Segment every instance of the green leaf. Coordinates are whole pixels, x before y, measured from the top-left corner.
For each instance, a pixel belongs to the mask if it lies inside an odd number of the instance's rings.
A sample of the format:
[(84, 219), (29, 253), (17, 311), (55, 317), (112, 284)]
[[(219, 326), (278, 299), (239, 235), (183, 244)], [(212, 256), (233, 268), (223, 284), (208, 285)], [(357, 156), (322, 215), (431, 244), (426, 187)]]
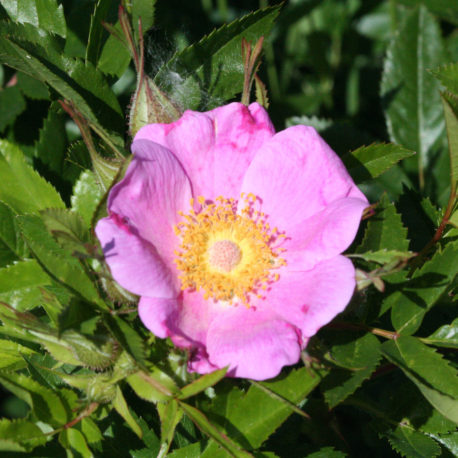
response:
[[(226, 450), (233, 456), (237, 458), (247, 458), (253, 456), (242, 449), (228, 437), (218, 430), (207, 418), (201, 411), (187, 404), (180, 402), (180, 407), (189, 418), (206, 434)], [(207, 449), (204, 453), (207, 453)]]
[(458, 398), (458, 372), (437, 352), (432, 348), (425, 345), (417, 338), (409, 336), (402, 336), (397, 339), (388, 341), (382, 344), (382, 353), (398, 365), (403, 369), (416, 375), (415, 376), (439, 391), (453, 398)]
[(346, 456), (343, 452), (336, 450), (332, 447), (323, 447), (323, 448), (316, 452), (307, 455), (307, 458), (343, 458)]
[(66, 24), (64, 14), (63, 5), (58, 5), (56, 0), (0, 0), (0, 2), (5, 9), (12, 20), (21, 23), (27, 23), (51, 33), (59, 35), (64, 38), (66, 37)]
[(67, 209), (47, 209), (41, 211), (40, 214), (45, 225), (49, 232), (53, 235), (55, 239), (63, 248), (67, 248), (73, 252), (77, 252), (85, 253), (86, 250), (84, 244), (89, 241), (89, 234), (80, 215)]
[(447, 94), (442, 94), (442, 99), (444, 110), (449, 147), (450, 163), (450, 179), (452, 192), (457, 190), (458, 182), (458, 96), (454, 97)]
[(142, 371), (136, 373), (129, 376), (126, 380), (137, 395), (144, 400), (155, 403), (159, 401), (169, 401), (172, 397), (172, 391), (167, 387), (169, 381), (163, 373), (163, 380), (159, 377), (157, 372), (155, 377)]
[(223, 368), (202, 376), (196, 380), (180, 389), (181, 393), (179, 399), (183, 400), (187, 398), (195, 395), (214, 385), (224, 378), (227, 372), (227, 368)]
[(119, 133), (125, 129), (118, 100), (101, 73), (90, 63), (84, 64), (81, 60), (65, 57), (48, 35), (38, 34), (32, 28), (11, 24), (0, 23), (0, 60), (17, 69), (51, 86), (65, 99), (71, 102), (89, 122), (91, 126), (103, 139), (112, 150), (120, 154), (124, 141)]
[(390, 302), (392, 309), (391, 316), (392, 324), (397, 331), (405, 335), (414, 333), (418, 329), (422, 322), (424, 316), (435, 304), (453, 281), (458, 272), (458, 241), (448, 243), (444, 249), (436, 253), (431, 260), (425, 263), (421, 269), (416, 270), (412, 277), (395, 291), (390, 297)]
[(96, 288), (91, 280), (86, 273), (81, 264), (71, 253), (59, 246), (49, 233), (46, 228), (43, 221), (36, 216), (30, 215), (24, 215), (17, 218), (24, 237), (29, 247), (45, 270), (54, 278), (93, 304), (97, 304), (100, 308), (105, 310), (107, 306), (101, 299)]
[(87, 228), (90, 228), (92, 217), (103, 195), (99, 186), (97, 185), (94, 173), (89, 170), (85, 170), (80, 176), (73, 189), (73, 194), (71, 198), (72, 210), (73, 210), (80, 214)]
[[(442, 415), (435, 409), (434, 410), (419, 390), (413, 389), (411, 381), (406, 378), (396, 380), (396, 396), (386, 399), (386, 394), (381, 394), (379, 399), (384, 399), (382, 408), (385, 415), (393, 421), (401, 425), (408, 426), (427, 434), (436, 433), (445, 433), (456, 430), (456, 425)], [(388, 385), (384, 390), (386, 393), (390, 393), (391, 389)]]
[(400, 215), (396, 211), (395, 206), (389, 200), (385, 193), (382, 197), (376, 210), (376, 214), (370, 218), (361, 245), (356, 249), (356, 253), (364, 253), (370, 251), (388, 250), (407, 251), (410, 243), (407, 239), (407, 230), (403, 225)]
[(154, 17), (156, 0), (132, 0), (131, 5), (132, 25), (138, 41), (138, 34), (137, 34), (139, 19), (141, 19), (143, 33), (145, 34), (154, 24)]
[[(454, 23), (458, 25), (458, 6), (455, 2), (447, 0), (421, 0), (422, 4), (426, 6), (431, 12), (445, 20)], [(417, 6), (420, 2), (419, 0), (399, 0), (400, 3), (410, 6)]]
[(415, 154), (414, 152), (398, 145), (392, 144), (387, 144), (379, 143), (361, 147), (354, 151), (348, 153), (341, 158), (354, 181), (358, 184), (380, 175), (389, 169), (399, 161)]
[[(253, 384), (245, 394), (235, 386), (227, 393), (218, 392), (219, 384), (216, 388), (216, 394), (211, 409), (206, 409), (207, 413), (212, 420), (211, 414), (215, 414), (215, 418), (224, 418), (223, 422), (224, 432), (238, 442), (246, 449), (256, 449), (291, 415), (292, 411), (289, 405), (281, 401), (279, 397), (283, 398), (297, 406), (321, 381), (324, 374), (312, 371), (306, 368), (297, 369), (284, 376), (261, 384), (279, 396), (275, 397)], [(211, 441), (203, 456), (212, 457), (217, 449), (217, 444)]]
[(9, 206), (0, 201), (0, 266), (2, 267), (11, 263), (16, 260), (20, 260), (26, 256), (27, 250), (24, 242), (20, 234), (20, 230), (17, 223), (16, 216)]
[(116, 387), (116, 395), (113, 401), (113, 406), (118, 413), (122, 416), (129, 426), (139, 438), (142, 438), (143, 433), (140, 427), (130, 412), (127, 404), (120, 388), (118, 384)]
[(25, 161), (23, 154), (18, 147), (4, 140), (0, 140), (0, 199), (11, 206), (16, 212), (36, 212), (39, 210), (50, 207), (63, 208), (65, 206), (60, 196), (55, 189), (34, 171)]
[(165, 403), (158, 403), (157, 408), (161, 421), (161, 450), (162, 454), (166, 454), (169, 449), (173, 439), (176, 427), (182, 418), (183, 416), (183, 410), (180, 409), (177, 401), (173, 399)]
[(44, 445), (47, 441), (47, 436), (42, 432), (38, 426), (24, 419), (12, 420), (2, 418), (0, 421), (0, 451), (31, 451), (35, 446)]
[(426, 338), (422, 339), (423, 342), (432, 345), (441, 347), (452, 348), (458, 349), (458, 317), (449, 325), (445, 325), (436, 330), (435, 332)]
[(66, 450), (70, 452), (73, 456), (85, 458), (93, 458), (94, 456), (87, 444), (86, 440), (84, 436), (78, 429), (74, 428), (69, 428), (63, 430), (59, 435), (59, 441)]
[(331, 360), (339, 366), (349, 370), (338, 369), (330, 372), (324, 379), (321, 388), (324, 393), (325, 399), (330, 408), (333, 408), (349, 396), (372, 374), (379, 362), (381, 357), (380, 350), (380, 343), (376, 337), (369, 332), (358, 337), (353, 334), (342, 333), (336, 336), (335, 342), (330, 351)]
[(444, 85), (446, 89), (450, 91), (456, 95), (458, 95), (458, 62), (453, 63), (448, 63), (441, 66), (432, 70), (431, 69), (431, 73)]
[[(110, 35), (104, 45), (96, 67), (104, 73), (121, 77), (128, 67), (131, 60), (131, 56), (129, 51), (127, 48), (117, 37)], [(113, 28), (122, 36), (122, 30), (118, 21)]]
[(18, 262), (5, 268), (0, 269), (0, 299), (8, 303), (16, 309), (22, 311), (39, 306), (41, 301), (41, 292), (38, 287), (51, 284), (51, 279), (43, 270), (35, 260), (27, 260)]
[[(174, 76), (174, 82), (169, 91), (176, 103), (184, 109), (210, 108), (221, 104), (221, 101), (229, 100), (242, 91), (243, 79), (243, 68), (241, 54), (241, 41), (243, 37), (250, 42), (257, 42), (261, 36), (267, 36), (279, 11), (279, 6), (273, 6), (265, 9), (259, 10), (220, 28), (196, 43), (177, 54), (160, 69), (154, 80), (155, 84), (160, 88), (167, 88), (170, 83), (170, 74)], [(202, 87), (208, 92), (203, 92)]]
[(201, 458), (202, 454), (203, 446), (201, 442), (197, 442), (178, 449), (173, 450), (172, 452), (168, 454), (168, 458)]
[(7, 126), (13, 123), (16, 119), (26, 108), (26, 104), (24, 99), (20, 90), (16, 85), (11, 87), (7, 87), (1, 90), (0, 91), (0, 132), (3, 132)]
[(102, 434), (99, 428), (96, 424), (90, 417), (87, 417), (82, 419), (82, 420), (79, 424), (82, 426), (80, 427), (81, 431), (84, 435), (86, 440), (89, 444), (101, 442), (103, 438)]
[(35, 353), (33, 350), (18, 343), (8, 340), (0, 339), (0, 369), (15, 370), (26, 366), (23, 356), (32, 355)]
[(386, 115), (387, 125), (391, 140), (417, 152), (417, 164), (420, 183), (420, 187), (424, 187), (424, 176), (433, 154), (442, 141), (444, 123), (439, 101), (439, 83), (426, 69), (437, 67), (445, 61), (445, 53), (439, 28), (434, 18), (425, 7), (421, 6), (408, 14), (404, 22), (390, 45), (385, 62), (382, 81), (382, 93), (386, 106)]
[(65, 118), (59, 105), (55, 102), (49, 107), (48, 115), (44, 121), (43, 126), (40, 130), (39, 139), (35, 145), (35, 157), (51, 171), (60, 174), (62, 173), (67, 142), (67, 137), (65, 133)]
[(95, 66), (97, 66), (103, 38), (106, 32), (102, 25), (102, 23), (106, 18), (112, 4), (111, 0), (98, 0), (94, 7), (94, 11), (91, 17), (88, 41), (86, 51), (86, 61), (91, 63)]
[(406, 251), (388, 250), (384, 249), (377, 251), (369, 251), (364, 253), (360, 253), (347, 255), (347, 257), (364, 259), (365, 261), (374, 262), (381, 264), (386, 264), (402, 260), (406, 260), (411, 258), (415, 254), (409, 251), (405, 252)]
[(432, 438), (433, 437), (440, 443), (446, 447), (452, 452), (453, 456), (458, 456), (458, 431), (445, 435), (436, 435), (432, 434)]
[(458, 424), (458, 372), (444, 360), (440, 354), (423, 344), (416, 338), (408, 336), (402, 336), (397, 339), (385, 342), (381, 348), (384, 355), (387, 359), (400, 367), (403, 371), (417, 386), (430, 403), (443, 415)]
[(22, 72), (17, 72), (17, 85), (24, 95), (29, 98), (35, 100), (50, 100), (50, 95), (48, 89), (46, 85), (40, 81)]
[(319, 118), (315, 116), (292, 116), (294, 117), (287, 118), (285, 122), (285, 126), (289, 127), (297, 125), (302, 125), (311, 126), (315, 128), (320, 133), (325, 131), (333, 125), (333, 121), (329, 119), (323, 118)]
[(113, 336), (126, 351), (127, 353), (131, 355), (136, 362), (141, 365), (145, 365), (145, 352), (144, 341), (140, 335), (135, 330), (132, 325), (127, 323), (117, 316), (109, 315), (105, 317), (104, 322), (107, 327)]
[(413, 428), (399, 424), (395, 429), (383, 433), (382, 435), (387, 438), (394, 450), (403, 456), (419, 458), (433, 458), (440, 455), (441, 451), (440, 447), (435, 441), (424, 434), (413, 429)]
[(57, 427), (61, 426), (69, 420), (67, 411), (64, 404), (57, 394), (41, 385), (31, 378), (21, 374), (0, 372), (0, 380), (1, 384), (19, 398), (26, 402), (30, 407), (39, 420)]

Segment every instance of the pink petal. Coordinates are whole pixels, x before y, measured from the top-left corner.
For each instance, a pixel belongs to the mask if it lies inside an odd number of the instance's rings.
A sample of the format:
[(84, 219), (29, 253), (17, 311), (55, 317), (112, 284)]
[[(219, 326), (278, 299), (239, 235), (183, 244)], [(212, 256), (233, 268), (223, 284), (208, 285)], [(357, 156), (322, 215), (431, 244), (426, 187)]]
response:
[(301, 259), (301, 270), (307, 270), (313, 267), (317, 262), (334, 257), (346, 250), (355, 238), (360, 223), (363, 210), (368, 206), (367, 201), (356, 198), (343, 198), (333, 202), (322, 211), (306, 219), (287, 231), (287, 240), (283, 245), (287, 250), (283, 257), (288, 261)]
[(177, 280), (165, 265), (154, 246), (150, 244), (134, 233), (116, 217), (110, 217), (99, 220), (95, 229), (96, 234), (102, 246), (106, 261), (113, 277), (122, 287), (135, 294), (162, 297), (174, 297), (179, 289)]
[(135, 140), (146, 139), (160, 143), (172, 151), (183, 166), (193, 185), (193, 192), (195, 196), (202, 195), (211, 200), (218, 196), (239, 198), (242, 180), (246, 170), (260, 147), (275, 133), (266, 111), (256, 102), (247, 107), (239, 103), (232, 103), (204, 113), (186, 111), (179, 120), (169, 125), (155, 125), (142, 127), (136, 135)]
[(180, 329), (172, 339), (177, 346), (183, 347), (187, 347), (190, 341), (196, 346), (205, 346), (206, 342), (208, 329), (212, 321), (220, 312), (222, 306), (211, 299), (207, 300), (204, 299), (202, 293), (190, 290), (183, 291), (182, 301), (180, 305), (179, 312), (175, 324), (176, 329)]
[(188, 362), (188, 372), (196, 372), (200, 374), (204, 374), (212, 372), (220, 368), (211, 363), (208, 359), (208, 355), (203, 347), (197, 347), (192, 354)]
[(173, 298), (170, 299), (154, 297), (154, 298), (142, 296), (140, 299), (138, 306), (138, 310), (139, 316), (144, 325), (155, 335), (160, 338), (165, 338), (171, 336), (171, 331), (174, 327), (173, 322), (177, 315), (179, 298)]
[(172, 153), (158, 144), (145, 140), (135, 140), (132, 146), (134, 156), (123, 180), (113, 187), (110, 193), (108, 203), (109, 213), (117, 215), (125, 221), (128, 226), (135, 229), (141, 238), (154, 245), (157, 252), (171, 270), (175, 270), (173, 250), (177, 247), (178, 239), (173, 232), (173, 228), (179, 220), (178, 211), (188, 211), (191, 194), (190, 183), (184, 171)]
[(271, 225), (275, 225), (280, 230), (286, 230), (298, 224), (305, 219), (321, 211), (334, 201), (346, 197), (354, 197), (366, 201), (364, 196), (355, 185), (338, 156), (330, 148), (312, 127), (304, 126), (295, 126), (278, 133), (263, 145), (262, 152), (255, 157), (247, 171), (242, 186), (242, 191), (246, 193), (252, 193), (262, 199), (262, 209), (270, 219)]
[(265, 307), (277, 314), (283, 319), (299, 328), (305, 337), (311, 337), (323, 326), (344, 310), (352, 296), (356, 285), (355, 270), (350, 260), (341, 255), (321, 262), (311, 270), (302, 272), (300, 265), (289, 265), (283, 269), (278, 282), (272, 284), (271, 290), (267, 294), (265, 301)]
[(226, 310), (219, 314), (211, 324), (208, 331), (207, 344), (207, 350), (210, 362), (219, 368), (229, 366), (229, 376), (242, 377), (258, 380), (262, 380), (274, 377), (278, 374), (283, 366), (297, 363), (300, 356), (300, 346), (299, 339), (296, 329), (285, 321), (278, 319), (275, 315), (260, 309), (248, 308), (241, 306), (228, 306)]

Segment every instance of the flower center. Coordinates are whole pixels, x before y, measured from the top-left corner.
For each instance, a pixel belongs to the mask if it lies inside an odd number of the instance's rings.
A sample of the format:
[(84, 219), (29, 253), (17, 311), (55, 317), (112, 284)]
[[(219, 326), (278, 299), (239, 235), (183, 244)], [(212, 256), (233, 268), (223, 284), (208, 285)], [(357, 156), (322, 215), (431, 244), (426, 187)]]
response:
[(202, 290), (205, 299), (212, 298), (217, 301), (240, 302), (249, 305), (250, 296), (254, 294), (259, 298), (263, 297), (261, 292), (268, 289), (269, 285), (279, 279), (279, 273), (272, 272), (287, 263), (279, 256), (284, 249), (278, 246), (281, 239), (286, 237), (275, 228), (271, 229), (266, 217), (262, 212), (254, 209), (257, 199), (252, 193), (245, 197), (243, 193), (241, 198), (245, 204), (242, 210), (237, 211), (237, 200), (218, 197), (215, 203), (207, 204), (204, 197), (197, 198), (201, 208), (197, 213), (193, 208), (195, 200), (191, 199), (191, 212), (186, 215), (180, 213), (184, 220), (174, 228), (181, 241), (179, 248), (175, 253), (177, 267), (181, 272), (180, 277), (182, 289)]
[(238, 245), (232, 241), (228, 240), (221, 240), (213, 243), (208, 250), (208, 259), (210, 266), (222, 272), (231, 272), (239, 263), (242, 257), (241, 251)]

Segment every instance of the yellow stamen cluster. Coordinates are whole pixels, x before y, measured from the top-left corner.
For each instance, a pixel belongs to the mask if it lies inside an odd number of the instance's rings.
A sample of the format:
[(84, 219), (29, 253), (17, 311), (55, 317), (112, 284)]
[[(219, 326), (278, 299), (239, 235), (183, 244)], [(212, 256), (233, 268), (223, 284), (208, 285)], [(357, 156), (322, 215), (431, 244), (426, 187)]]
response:
[(191, 209), (188, 215), (180, 214), (184, 219), (174, 228), (175, 234), (181, 238), (180, 248), (175, 254), (177, 267), (182, 272), (180, 276), (182, 290), (190, 289), (203, 290), (205, 299), (212, 298), (216, 301), (226, 301), (230, 303), (237, 300), (248, 306), (251, 293), (262, 299), (261, 291), (266, 290), (269, 284), (279, 279), (279, 274), (271, 271), (287, 263), (279, 256), (283, 249), (275, 246), (284, 235), (279, 233), (276, 227), (271, 230), (264, 213), (254, 209), (257, 199), (253, 194), (241, 195), (245, 205), (241, 211), (237, 213), (237, 200), (220, 197), (216, 198), (216, 203), (206, 203), (204, 196), (197, 199), (201, 207), (199, 211), (194, 211), (194, 200), (191, 198)]

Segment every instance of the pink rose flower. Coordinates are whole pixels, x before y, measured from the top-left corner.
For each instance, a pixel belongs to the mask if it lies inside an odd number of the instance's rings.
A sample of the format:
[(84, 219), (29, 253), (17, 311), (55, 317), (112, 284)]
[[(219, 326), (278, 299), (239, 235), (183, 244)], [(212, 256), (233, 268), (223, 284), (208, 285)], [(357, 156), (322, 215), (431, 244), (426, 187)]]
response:
[(338, 157), (311, 126), (294, 126), (276, 134), (265, 110), (256, 102), (247, 107), (239, 103), (232, 103), (204, 113), (186, 111), (180, 119), (170, 124), (153, 124), (142, 127), (132, 143), (133, 158), (124, 178), (111, 189), (108, 200), (108, 217), (97, 222), (96, 231), (113, 277), (121, 286), (140, 297), (138, 314), (145, 326), (159, 338), (170, 337), (176, 346), (190, 350), (189, 370), (203, 374), (229, 365), (228, 375), (261, 380), (276, 376), (283, 366), (297, 363), (308, 339), (343, 310), (351, 299), (355, 286), (355, 271), (351, 261), (341, 254), (353, 241), (368, 201), (356, 186)]

